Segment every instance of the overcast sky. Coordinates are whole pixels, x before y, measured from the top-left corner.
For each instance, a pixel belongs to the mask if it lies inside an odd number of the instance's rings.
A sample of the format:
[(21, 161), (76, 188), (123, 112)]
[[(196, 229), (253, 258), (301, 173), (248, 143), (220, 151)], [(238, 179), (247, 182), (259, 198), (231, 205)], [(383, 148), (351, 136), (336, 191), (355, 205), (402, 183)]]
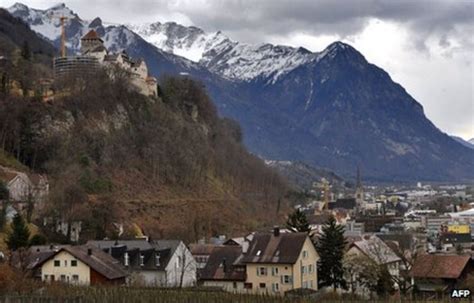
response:
[[(203, 0), (96, 0), (92, 2), (84, 0), (71, 0), (64, 2), (84, 19), (91, 19), (99, 15), (104, 21), (119, 23), (175, 21), (185, 25), (194, 25), (208, 31), (220, 30), (234, 40), (252, 43), (266, 42), (305, 47), (313, 51), (320, 51), (332, 41), (341, 40), (354, 46), (371, 62), (383, 68), (419, 102), (423, 105), (426, 114), (442, 131), (468, 139), (474, 138), (474, 0), (389, 0), (383, 1), (367, 0)], [(36, 8), (48, 8), (58, 2), (39, 0), (24, 0), (24, 4)], [(0, 0), (0, 6), (7, 7), (13, 5), (15, 1)]]

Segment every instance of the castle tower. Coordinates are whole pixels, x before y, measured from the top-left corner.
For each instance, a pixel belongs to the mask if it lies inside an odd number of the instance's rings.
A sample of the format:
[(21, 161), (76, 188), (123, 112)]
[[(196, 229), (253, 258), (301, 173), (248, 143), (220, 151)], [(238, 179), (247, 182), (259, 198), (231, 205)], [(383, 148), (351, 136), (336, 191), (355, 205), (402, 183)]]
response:
[(104, 48), (104, 44), (103, 46), (104, 41), (100, 38), (95, 30), (90, 30), (88, 33), (81, 38), (81, 52), (84, 56), (87, 52), (92, 52), (97, 49), (101, 49)]

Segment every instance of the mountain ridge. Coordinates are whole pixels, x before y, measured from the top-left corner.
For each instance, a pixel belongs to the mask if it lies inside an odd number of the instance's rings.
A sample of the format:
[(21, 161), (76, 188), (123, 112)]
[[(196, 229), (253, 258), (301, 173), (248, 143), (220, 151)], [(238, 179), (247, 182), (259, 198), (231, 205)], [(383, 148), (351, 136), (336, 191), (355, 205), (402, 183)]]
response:
[[(361, 166), (366, 173), (368, 178), (399, 181), (414, 180), (430, 181), (449, 180), (474, 180), (474, 155), (471, 149), (463, 146), (439, 130), (424, 114), (423, 107), (399, 84), (394, 82), (388, 73), (367, 61), (363, 55), (350, 45), (340, 42), (332, 43), (320, 53), (312, 53), (302, 48), (281, 47), (268, 44), (248, 46), (229, 40), (220, 32), (213, 33), (222, 36), (215, 47), (208, 48), (198, 63), (165, 51), (153, 45), (125, 26), (106, 26), (96, 20), (95, 29), (103, 32), (108, 47), (113, 50), (126, 49), (131, 56), (145, 58), (152, 74), (159, 76), (166, 74), (185, 74), (198, 79), (204, 84), (215, 101), (220, 114), (234, 118), (242, 125), (245, 143), (253, 153), (268, 159), (302, 161), (314, 166), (330, 169), (343, 176), (353, 176), (357, 166)], [(186, 43), (180, 37), (186, 37), (187, 32), (169, 38), (172, 42)], [(205, 32), (196, 27), (192, 27), (196, 39)], [(189, 28), (169, 22), (167, 28), (178, 26), (181, 30)], [(81, 31), (76, 29), (75, 34), (79, 40)]]

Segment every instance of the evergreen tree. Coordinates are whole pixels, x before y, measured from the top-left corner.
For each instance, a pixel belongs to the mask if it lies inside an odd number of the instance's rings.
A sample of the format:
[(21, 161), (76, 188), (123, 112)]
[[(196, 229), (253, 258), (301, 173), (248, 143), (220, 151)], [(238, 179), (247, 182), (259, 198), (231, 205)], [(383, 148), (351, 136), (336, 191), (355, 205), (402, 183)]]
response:
[(311, 229), (310, 228), (306, 215), (298, 209), (297, 209), (291, 214), (290, 214), (288, 218), (286, 223), (286, 227), (293, 232), (305, 232), (309, 233)]
[(22, 58), (28, 61), (31, 59), (31, 51), (29, 45), (29, 43), (25, 40), (22, 47), (21, 54)]
[(9, 249), (14, 251), (18, 249), (23, 247), (27, 247), (29, 243), (30, 232), (23, 218), (20, 214), (16, 214), (11, 225), (12, 232), (8, 235), (8, 239), (6, 241)]
[(0, 213), (0, 231), (3, 231), (4, 225), (5, 227), (6, 219), (6, 213), (8, 205), (7, 202), (4, 201), (1, 206)]
[(344, 250), (347, 243), (344, 237), (344, 227), (337, 224), (335, 218), (331, 216), (322, 229), (322, 233), (316, 244), (316, 248), (320, 257), (320, 262), (318, 270), (318, 274), (321, 286), (333, 286), (334, 290), (337, 288), (346, 288), (346, 282), (344, 279), (344, 273), (343, 262)]
[(9, 196), (9, 191), (6, 185), (3, 181), (0, 181), (0, 200), (8, 200)]
[(30, 246), (37, 245), (45, 245), (47, 243), (47, 239), (46, 237), (42, 235), (36, 234), (31, 238), (30, 243), (29, 241)]

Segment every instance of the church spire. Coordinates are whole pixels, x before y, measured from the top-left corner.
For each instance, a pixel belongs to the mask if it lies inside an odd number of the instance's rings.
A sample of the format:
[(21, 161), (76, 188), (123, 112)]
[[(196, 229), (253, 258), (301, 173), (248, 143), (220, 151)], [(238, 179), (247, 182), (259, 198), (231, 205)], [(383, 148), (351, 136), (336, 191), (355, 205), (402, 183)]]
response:
[(356, 187), (358, 188), (362, 187), (361, 176), (360, 171), (360, 167), (361, 166), (357, 165), (356, 183)]

